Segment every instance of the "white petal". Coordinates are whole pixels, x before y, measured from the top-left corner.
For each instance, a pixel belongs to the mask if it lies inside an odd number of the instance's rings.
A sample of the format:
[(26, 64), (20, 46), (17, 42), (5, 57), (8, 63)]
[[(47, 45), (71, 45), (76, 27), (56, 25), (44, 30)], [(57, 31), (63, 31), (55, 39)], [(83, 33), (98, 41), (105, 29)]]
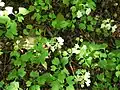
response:
[(5, 9), (8, 13), (9, 14), (13, 14), (13, 7), (5, 7)]
[(3, 7), (5, 6), (5, 3), (4, 2), (0, 2), (0, 6)]
[(89, 15), (91, 13), (91, 9), (89, 8), (87, 8), (86, 13), (86, 15)]

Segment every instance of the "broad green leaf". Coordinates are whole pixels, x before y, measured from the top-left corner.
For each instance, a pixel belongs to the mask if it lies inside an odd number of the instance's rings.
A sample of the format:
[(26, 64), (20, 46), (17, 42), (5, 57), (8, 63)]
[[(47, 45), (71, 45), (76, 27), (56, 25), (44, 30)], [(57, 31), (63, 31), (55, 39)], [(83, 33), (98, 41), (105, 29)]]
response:
[(118, 71), (115, 73), (116, 77), (120, 77), (120, 71)]
[(120, 64), (116, 66), (116, 70), (120, 70)]
[(67, 5), (68, 7), (69, 3), (69, 0), (63, 0), (63, 3)]
[(18, 35), (17, 32), (17, 25), (15, 21), (10, 22), (8, 23), (9, 27), (6, 29), (9, 31), (14, 35)]
[(14, 82), (16, 81), (12, 82), (11, 81), (10, 85), (7, 85), (5, 89), (6, 90), (18, 90), (19, 86), (19, 82)]
[(76, 11), (76, 7), (74, 6), (71, 7), (72, 12), (75, 12)]
[(4, 32), (3, 30), (0, 30), (0, 38)]
[(7, 16), (0, 16), (0, 24), (6, 24), (9, 20), (10, 22), (10, 18)]
[(92, 57), (90, 57), (86, 59), (86, 63), (89, 65), (93, 64), (92, 63)]
[(23, 32), (25, 35), (29, 35), (29, 33), (26, 28), (25, 30), (24, 28)]
[(87, 30), (90, 31), (94, 31), (93, 27), (91, 26), (93, 25), (87, 25)]
[(51, 90), (60, 90), (61, 85), (60, 84), (58, 81), (53, 81), (51, 84), (52, 87)]
[(32, 56), (32, 52), (28, 52), (22, 55), (21, 56), (21, 60), (26, 62), (29, 61), (29, 60)]
[(93, 17), (91, 16), (87, 16), (87, 20), (90, 21), (94, 20), (93, 19)]
[(51, 71), (54, 71), (58, 68), (56, 66), (52, 65), (51, 67)]
[(12, 80), (16, 78), (17, 78), (17, 72), (14, 68), (11, 72), (9, 72), (7, 79), (8, 80)]
[(31, 86), (32, 81), (31, 83), (31, 81), (27, 81), (26, 83), (27, 87)]
[(24, 18), (23, 16), (18, 16), (18, 21), (21, 22), (25, 19)]
[(75, 89), (73, 85), (70, 85), (66, 87), (66, 90), (75, 90)]
[(107, 63), (107, 61), (105, 60), (100, 60), (98, 63), (100, 67), (106, 69)]
[(31, 13), (33, 10), (34, 12), (35, 6), (30, 5), (29, 9)]
[(66, 79), (66, 80), (69, 85), (73, 85), (75, 83), (74, 80), (74, 76), (68, 76)]
[(31, 77), (35, 78), (39, 76), (39, 72), (35, 71), (31, 71), (33, 72), (30, 72), (30, 77)]
[(57, 65), (61, 64), (60, 63), (59, 59), (55, 57), (52, 61), (52, 64)]
[(103, 73), (99, 75), (97, 75), (97, 79), (101, 81), (105, 81), (104, 74)]
[(56, 17), (57, 21), (64, 21), (65, 19), (63, 15), (61, 15), (63, 14), (59, 12), (57, 15), (57, 19)]
[(67, 63), (68, 65), (68, 57), (64, 57), (60, 60), (62, 64), (64, 67)]
[(0, 88), (2, 88), (4, 84), (4, 82), (2, 81), (0, 81)]
[(85, 30), (86, 28), (86, 24), (82, 23), (80, 23), (79, 26), (79, 28)]
[(89, 23), (91, 23), (91, 25), (96, 25), (97, 21), (95, 20), (93, 20)]
[(29, 24), (29, 25), (26, 26), (27, 29), (32, 29), (33, 27), (33, 26)]
[(62, 83), (64, 83), (65, 77), (66, 79), (66, 74), (64, 72), (60, 72), (58, 75), (58, 81)]
[(119, 48), (120, 46), (120, 40), (115, 40), (116, 48)]
[(19, 70), (18, 68), (18, 74), (20, 77), (24, 77), (26, 73), (24, 68), (20, 68)]
[(19, 8), (19, 14), (25, 15), (29, 13), (29, 12), (26, 8), (20, 7)]
[(30, 90), (40, 90), (40, 86), (38, 85), (32, 85), (30, 88)]
[(37, 81), (39, 85), (44, 85), (46, 81), (47, 78), (46, 75), (42, 75), (42, 76), (37, 77)]

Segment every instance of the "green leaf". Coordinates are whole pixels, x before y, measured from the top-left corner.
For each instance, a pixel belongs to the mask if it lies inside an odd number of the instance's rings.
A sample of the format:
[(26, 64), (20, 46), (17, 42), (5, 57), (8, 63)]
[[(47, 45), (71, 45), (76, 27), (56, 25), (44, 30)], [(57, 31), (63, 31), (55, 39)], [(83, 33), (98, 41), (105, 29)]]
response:
[(75, 89), (73, 85), (70, 85), (66, 87), (66, 90), (75, 90)]
[(87, 30), (90, 31), (94, 31), (93, 27), (91, 26), (93, 25), (87, 25)]
[(120, 64), (116, 66), (116, 70), (120, 70)]
[(38, 85), (34, 85), (30, 87), (30, 90), (40, 90), (40, 86)]
[(61, 62), (63, 66), (64, 67), (67, 63), (68, 65), (68, 57), (63, 57), (61, 60)]
[(88, 21), (92, 21), (93, 19), (93, 17), (92, 16), (88, 16), (87, 19)]
[(51, 84), (52, 87), (51, 90), (60, 90), (60, 86), (61, 86), (59, 82), (57, 81), (53, 81)]
[(98, 63), (100, 67), (106, 69), (107, 63), (107, 61), (105, 60), (100, 60)]
[(13, 80), (13, 79), (17, 78), (17, 73), (16, 69), (13, 69), (9, 74), (7, 78), (7, 80)]
[(89, 23), (91, 23), (91, 25), (96, 25), (97, 21), (95, 20), (93, 20)]
[(58, 81), (62, 83), (64, 83), (65, 77), (66, 79), (66, 74), (64, 72), (60, 72), (58, 75)]
[(35, 71), (33, 71), (30, 73), (30, 77), (31, 77), (35, 78), (39, 76), (39, 72)]
[(26, 62), (29, 61), (29, 60), (32, 56), (32, 52), (28, 52), (22, 55), (21, 56), (21, 60)]
[(34, 11), (35, 7), (35, 6), (30, 5), (29, 8), (30, 12)]
[(18, 16), (18, 21), (21, 22), (25, 19), (24, 18), (23, 16)]
[(69, 3), (69, 0), (63, 0), (63, 3), (67, 5), (68, 7)]
[(65, 19), (63, 15), (61, 14), (63, 13), (58, 13), (57, 15), (57, 19), (56, 17), (57, 21), (64, 21)]
[(27, 87), (31, 86), (32, 82), (31, 81), (27, 81), (26, 83)]
[(120, 40), (115, 40), (116, 48), (119, 48), (120, 46)]
[(97, 79), (101, 81), (105, 81), (104, 74), (103, 73), (99, 75), (97, 75)]
[(2, 81), (0, 81), (0, 88), (2, 88), (4, 84), (4, 82)]
[(72, 12), (75, 12), (76, 11), (76, 7), (74, 6), (71, 7)]
[(52, 61), (52, 64), (57, 65), (61, 64), (60, 63), (59, 59), (55, 57)]
[(27, 25), (26, 28), (28, 29), (32, 29), (34, 27), (31, 25)]
[(0, 35), (1, 37), (4, 32), (3, 30), (0, 30)]
[(69, 85), (72, 85), (76, 82), (72, 81), (74, 80), (74, 76), (68, 76), (66, 79), (66, 80)]
[(80, 23), (79, 26), (79, 28), (85, 30), (86, 28), (86, 24), (82, 23)]
[(18, 74), (20, 77), (24, 77), (26, 73), (24, 70), (26, 70), (24, 68), (20, 68), (19, 70), (18, 68)]
[(25, 35), (29, 35), (29, 33), (26, 28), (25, 30), (24, 28), (23, 32)]
[(18, 90), (19, 86), (19, 82), (14, 82), (16, 81), (12, 82), (11, 81), (10, 85), (7, 85), (5, 90)]
[(9, 20), (10, 22), (10, 18), (7, 16), (0, 16), (0, 24), (6, 24)]
[(56, 66), (52, 65), (51, 67), (51, 71), (54, 71), (58, 68)]
[(93, 64), (92, 63), (92, 57), (90, 57), (86, 59), (86, 63), (89, 65)]
[(120, 71), (118, 71), (114, 74), (118, 77), (120, 77)]
[(25, 15), (29, 13), (29, 12), (26, 8), (20, 7), (19, 8), (19, 14)]

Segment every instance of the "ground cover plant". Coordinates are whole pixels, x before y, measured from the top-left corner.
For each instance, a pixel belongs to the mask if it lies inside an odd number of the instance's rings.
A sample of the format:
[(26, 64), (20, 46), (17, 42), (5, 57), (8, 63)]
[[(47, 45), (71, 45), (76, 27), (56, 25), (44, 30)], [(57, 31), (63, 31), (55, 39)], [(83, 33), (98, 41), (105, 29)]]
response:
[(118, 0), (18, 0), (0, 0), (0, 90), (120, 90), (120, 48), (119, 17), (120, 11), (119, 13), (120, 1)]

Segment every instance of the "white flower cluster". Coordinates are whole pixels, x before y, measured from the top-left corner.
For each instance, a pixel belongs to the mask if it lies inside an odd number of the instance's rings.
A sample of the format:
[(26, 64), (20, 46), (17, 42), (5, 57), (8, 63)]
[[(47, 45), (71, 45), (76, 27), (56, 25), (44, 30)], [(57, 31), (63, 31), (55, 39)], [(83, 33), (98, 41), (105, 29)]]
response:
[(88, 72), (86, 72), (84, 76), (84, 79), (87, 86), (90, 86), (91, 81), (90, 81), (89, 77), (90, 79), (90, 73)]
[[(89, 72), (86, 72), (86, 70), (78, 70), (78, 72), (80, 72), (80, 74), (77, 74), (76, 79), (77, 82), (80, 82), (81, 87), (83, 88), (85, 83), (87, 87), (89, 87), (91, 82), (91, 80), (90, 80), (90, 73)], [(82, 71), (84, 71), (82, 72)], [(80, 71), (81, 71), (81, 72)]]
[[(4, 8), (6, 9), (2, 11), (1, 9), (0, 11), (0, 16), (5, 16), (6, 15), (13, 14), (13, 7), (8, 7), (10, 6)], [(0, 0), (0, 7), (4, 7), (5, 5), (5, 3)]]
[[(52, 51), (53, 52), (57, 49), (61, 49), (61, 47), (64, 43), (64, 39), (61, 37), (57, 37), (52, 41), (54, 42), (48, 42), (46, 43), (47, 47), (49, 47)], [(56, 40), (57, 40), (57, 41), (56, 42)]]
[[(9, 6), (8, 6), (4, 8), (6, 9), (4, 10), (0, 10), (0, 16), (8, 16), (6, 15), (13, 14), (13, 15), (17, 13), (18, 13), (16, 10), (14, 14), (13, 9), (13, 7)], [(19, 12), (20, 14), (24, 14), (23, 15), (28, 13), (28, 11), (23, 7), (19, 7)], [(0, 7), (4, 7), (5, 5), (5, 3), (0, 0)], [(26, 12), (25, 13), (25, 11), (26, 11)]]
[(113, 33), (114, 33), (117, 27), (116, 25), (112, 25), (114, 26), (110, 25), (114, 22), (114, 20), (106, 19), (107, 20), (103, 20), (101, 26), (102, 29), (105, 29), (110, 30), (111, 29)]
[(77, 13), (77, 18), (81, 18), (84, 14), (89, 15), (91, 12), (91, 8), (88, 7), (88, 4), (83, 5), (85, 4), (83, 4), (79, 4), (81, 5), (86, 9), (84, 10), (78, 10)]
[[(20, 40), (17, 40), (14, 44), (14, 49), (17, 50), (20, 48), (30, 49), (34, 47), (35, 42), (35, 38), (31, 37), (26, 37), (28, 38), (23, 39), (23, 37), (20, 37)], [(21, 43), (22, 42), (24, 43)]]

